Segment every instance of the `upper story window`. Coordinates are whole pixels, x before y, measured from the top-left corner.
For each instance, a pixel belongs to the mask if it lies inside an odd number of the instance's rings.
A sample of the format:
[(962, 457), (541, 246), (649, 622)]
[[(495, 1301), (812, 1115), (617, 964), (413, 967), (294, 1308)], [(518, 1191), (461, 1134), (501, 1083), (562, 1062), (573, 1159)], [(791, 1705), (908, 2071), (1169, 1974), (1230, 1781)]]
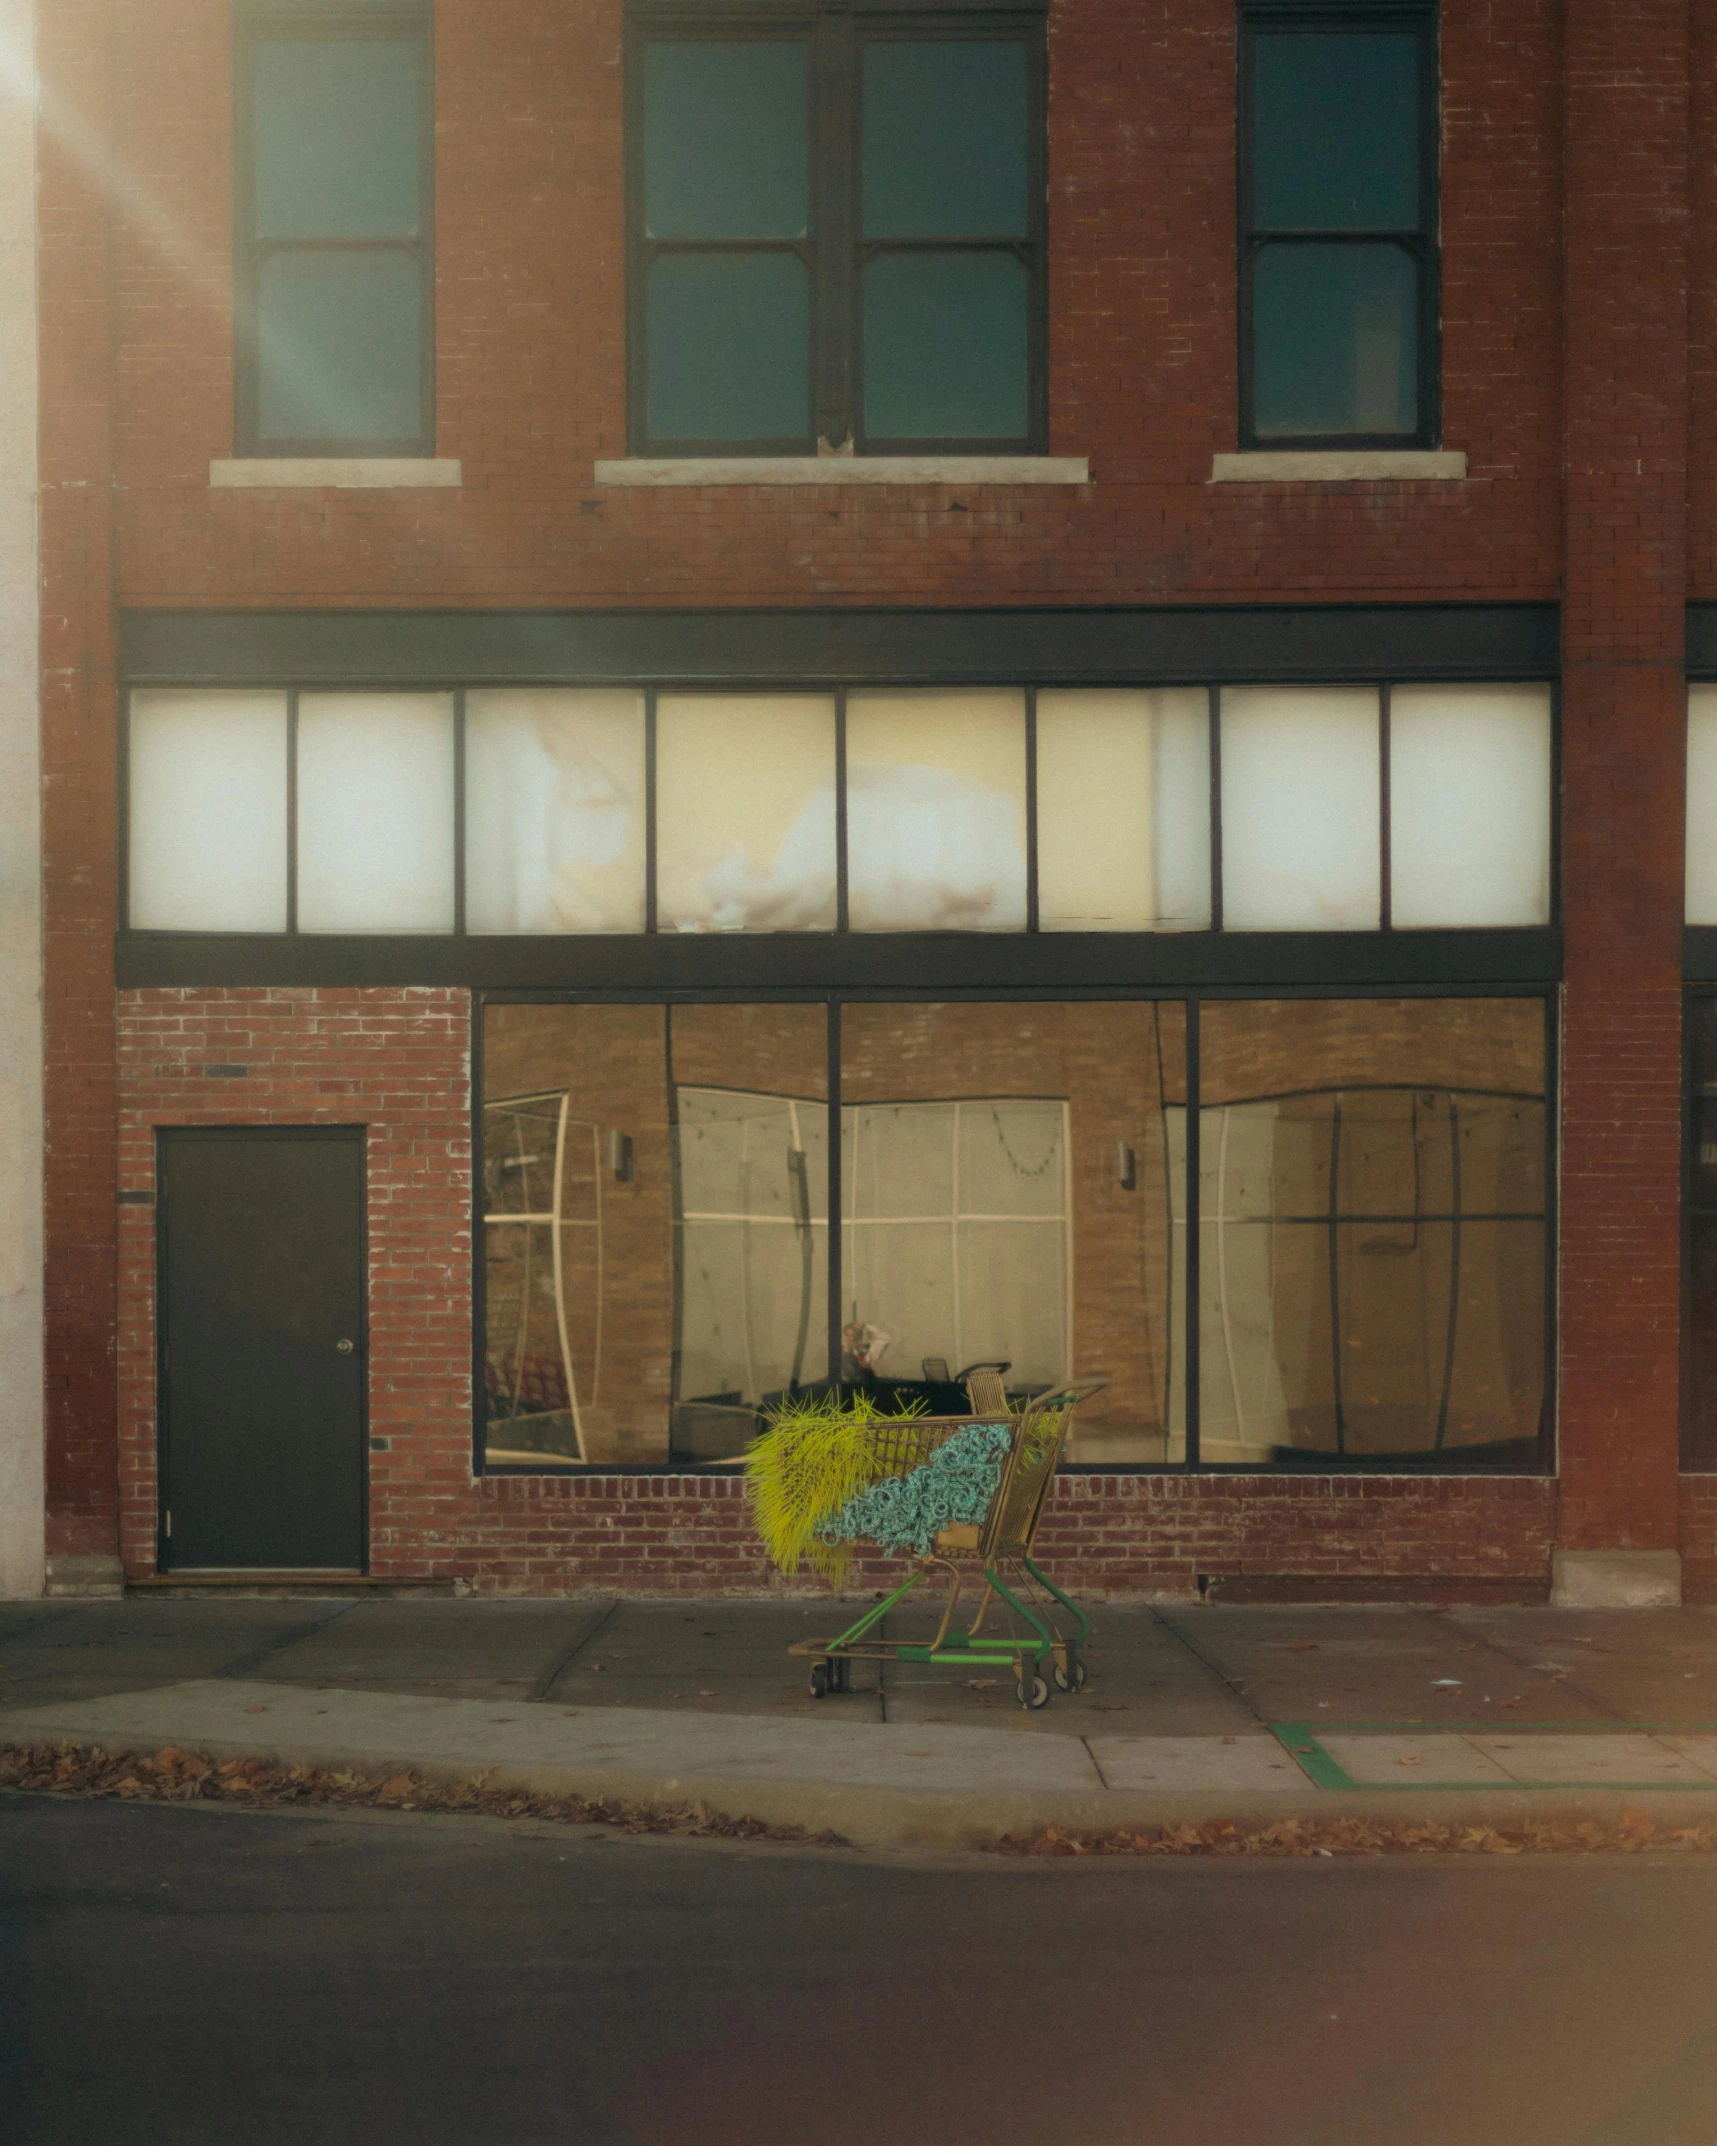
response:
[(733, 17), (721, 10), (634, 20), (631, 56), (631, 447), (640, 454), (1034, 452), (1044, 448), (1042, 25), (1038, 15), (955, 12), (870, 18), (863, 7)]
[(249, 455), (420, 455), (433, 452), (430, 43), (427, 15), (405, 7), (259, 7), (241, 15), (237, 43), (236, 258), (236, 446)]
[(1239, 138), (1241, 438), (1245, 448), (1435, 446), (1438, 435), (1437, 57), (1435, 8), (1423, 0), (1373, 0), (1373, 4), (1312, 4), (1312, 0), (1242, 0)]

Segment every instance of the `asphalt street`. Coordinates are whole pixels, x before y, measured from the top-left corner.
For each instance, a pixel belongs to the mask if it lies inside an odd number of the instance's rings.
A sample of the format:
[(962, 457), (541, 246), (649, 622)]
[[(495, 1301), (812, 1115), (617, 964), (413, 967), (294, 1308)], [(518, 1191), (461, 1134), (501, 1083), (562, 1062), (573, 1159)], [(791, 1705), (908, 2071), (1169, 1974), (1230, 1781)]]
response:
[(1083, 1863), (886, 1857), (638, 1839), (423, 1814), (265, 1814), (0, 1796), (0, 2136), (11, 2146), (114, 2140), (182, 2146), (405, 2146), (867, 2146), (981, 2138), (991, 2146), (1640, 2146), (1706, 2146), (1717, 2133), (1717, 1865), (1682, 1857)]

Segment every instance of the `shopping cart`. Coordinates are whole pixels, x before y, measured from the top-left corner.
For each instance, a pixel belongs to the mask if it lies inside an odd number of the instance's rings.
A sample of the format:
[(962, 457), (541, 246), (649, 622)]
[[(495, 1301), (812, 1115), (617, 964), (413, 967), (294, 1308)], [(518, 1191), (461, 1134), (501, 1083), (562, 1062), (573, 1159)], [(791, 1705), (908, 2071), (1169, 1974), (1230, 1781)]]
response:
[[(796, 1641), (788, 1652), (810, 1658), (809, 1688), (814, 1699), (850, 1689), (850, 1662), (868, 1660), (1012, 1668), (1021, 1705), (1032, 1711), (1048, 1704), (1053, 1684), (1065, 1691), (1082, 1689), (1087, 1675), (1080, 1654), (1092, 1631), (1086, 1615), (1034, 1562), (1031, 1553), (1041, 1513), (1079, 1402), (1108, 1383), (1100, 1377), (1074, 1383), (1032, 1397), (1014, 1417), (1007, 1413), (997, 1377), (991, 1390), (973, 1381), (973, 1415), (878, 1420), (873, 1427), (878, 1477), (903, 1476), (924, 1465), (951, 1437), (995, 1421), (1011, 1433), (994, 1495), (984, 1520), (940, 1528), (909, 1578), (834, 1639)], [(934, 1575), (945, 1576), (947, 1590), (935, 1636), (926, 1643), (873, 1636), (909, 1596)], [(970, 1623), (955, 1623), (962, 1592), (975, 1567), (982, 1573), (982, 1591)], [(989, 1611), (999, 1602), (1008, 1617), (1008, 1635), (982, 1630)]]

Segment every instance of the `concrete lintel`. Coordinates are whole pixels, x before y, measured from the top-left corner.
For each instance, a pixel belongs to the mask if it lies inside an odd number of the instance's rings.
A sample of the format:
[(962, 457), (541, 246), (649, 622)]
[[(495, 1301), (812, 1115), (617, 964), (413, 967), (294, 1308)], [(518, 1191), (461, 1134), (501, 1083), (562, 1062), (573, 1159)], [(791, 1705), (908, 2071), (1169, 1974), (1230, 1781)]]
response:
[(1682, 1600), (1681, 1557), (1675, 1550), (1557, 1550), (1553, 1558), (1552, 1606), (1585, 1609), (1677, 1606)]
[(74, 1555), (51, 1555), (47, 1558), (45, 1594), (51, 1597), (97, 1598), (118, 1596), (124, 1593), (123, 1567), (118, 1556), (102, 1554), (78, 1554)]
[(1463, 451), (1429, 450), (1354, 450), (1280, 451), (1261, 450), (1213, 455), (1210, 483), (1365, 482), (1390, 481), (1458, 481), (1467, 478), (1467, 457)]
[(595, 462), (595, 481), (598, 485), (641, 487), (921, 485), (1082, 485), (1091, 482), (1087, 458), (1034, 456), (834, 456), (635, 458)]
[(321, 488), (350, 489), (396, 489), (457, 488), (462, 487), (462, 462), (456, 459), (307, 457), (211, 459), (209, 466), (209, 487), (229, 489)]

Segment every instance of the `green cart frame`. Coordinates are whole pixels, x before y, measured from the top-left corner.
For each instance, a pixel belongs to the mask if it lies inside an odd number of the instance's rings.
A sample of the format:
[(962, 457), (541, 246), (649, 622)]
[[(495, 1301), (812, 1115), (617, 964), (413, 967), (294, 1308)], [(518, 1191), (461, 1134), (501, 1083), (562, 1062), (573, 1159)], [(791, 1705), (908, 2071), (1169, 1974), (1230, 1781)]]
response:
[[(817, 1699), (850, 1689), (849, 1664), (856, 1659), (1012, 1668), (1021, 1705), (1032, 1711), (1049, 1703), (1052, 1683), (1066, 1692), (1082, 1689), (1087, 1675), (1080, 1653), (1092, 1635), (1088, 1617), (1032, 1559), (1038, 1523), (1079, 1402), (1108, 1383), (1100, 1377), (1072, 1383), (1032, 1398), (1015, 1418), (1006, 1414), (998, 1377), (991, 1391), (974, 1388), (972, 1416), (889, 1419), (874, 1426), (881, 1476), (903, 1475), (924, 1464), (947, 1439), (980, 1423), (1003, 1422), (1012, 1435), (989, 1512), (983, 1523), (943, 1528), (910, 1577), (833, 1639), (796, 1641), (788, 1652), (810, 1659), (809, 1691)], [(874, 1637), (883, 1621), (933, 1575), (945, 1578), (947, 1590), (935, 1636), (926, 1643)], [(955, 1622), (965, 1582), (981, 1574), (982, 1590), (970, 1622)], [(1008, 1613), (1009, 1633), (984, 1632), (985, 1618), (996, 1603)]]

